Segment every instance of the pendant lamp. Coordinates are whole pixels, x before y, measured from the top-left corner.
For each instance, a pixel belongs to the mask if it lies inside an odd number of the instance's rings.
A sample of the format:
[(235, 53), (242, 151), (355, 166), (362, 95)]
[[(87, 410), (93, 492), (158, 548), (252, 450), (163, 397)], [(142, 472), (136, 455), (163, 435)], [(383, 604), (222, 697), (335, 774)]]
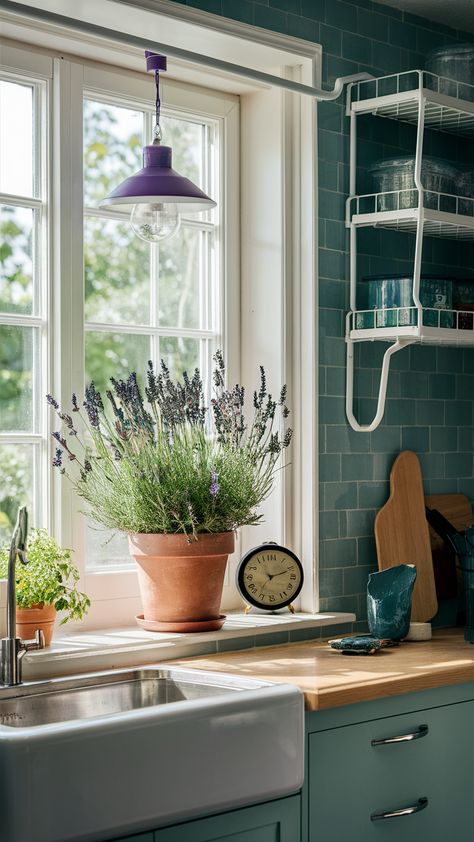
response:
[(209, 197), (192, 182), (172, 169), (172, 148), (161, 144), (162, 134), (160, 123), (160, 110), (159, 73), (167, 68), (167, 57), (145, 51), (147, 71), (154, 71), (156, 88), (156, 120), (153, 143), (143, 148), (143, 168), (122, 182), (100, 203), (100, 207), (115, 206), (131, 210), (130, 222), (135, 235), (148, 242), (159, 242), (173, 236), (180, 228), (180, 214), (196, 213), (207, 210), (216, 206), (216, 202)]

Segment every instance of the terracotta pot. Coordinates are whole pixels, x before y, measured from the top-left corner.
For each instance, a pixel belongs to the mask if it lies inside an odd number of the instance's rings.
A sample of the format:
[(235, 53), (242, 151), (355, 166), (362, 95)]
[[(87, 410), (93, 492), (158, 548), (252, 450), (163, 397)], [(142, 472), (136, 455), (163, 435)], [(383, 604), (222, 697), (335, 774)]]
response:
[(189, 543), (185, 534), (129, 534), (129, 548), (138, 565), (138, 577), (144, 616), (136, 618), (140, 625), (155, 631), (176, 631), (209, 630), (221, 627), (224, 619), (220, 614), (220, 604), (228, 555), (234, 551), (235, 537), (233, 532), (213, 534), (200, 534)]
[(39, 629), (43, 631), (45, 640), (45, 645), (50, 646), (52, 639), (57, 611), (53, 605), (38, 604), (30, 608), (16, 608), (16, 614), (17, 636), (24, 640), (30, 640), (34, 639), (36, 630)]

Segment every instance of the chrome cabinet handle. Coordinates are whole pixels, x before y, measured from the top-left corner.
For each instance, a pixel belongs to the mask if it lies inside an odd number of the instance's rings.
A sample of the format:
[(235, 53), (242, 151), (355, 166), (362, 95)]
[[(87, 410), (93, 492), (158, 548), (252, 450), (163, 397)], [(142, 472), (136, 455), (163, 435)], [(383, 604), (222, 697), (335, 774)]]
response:
[(412, 815), (425, 809), (428, 805), (428, 799), (425, 797), (421, 797), (415, 803), (399, 809), (390, 811), (376, 813), (370, 814), (371, 821), (379, 821), (394, 818)]
[(376, 746), (416, 740), (426, 736), (429, 730), (428, 725), (423, 724), (415, 731), (407, 734), (378, 739), (371, 740), (371, 745), (375, 747)]

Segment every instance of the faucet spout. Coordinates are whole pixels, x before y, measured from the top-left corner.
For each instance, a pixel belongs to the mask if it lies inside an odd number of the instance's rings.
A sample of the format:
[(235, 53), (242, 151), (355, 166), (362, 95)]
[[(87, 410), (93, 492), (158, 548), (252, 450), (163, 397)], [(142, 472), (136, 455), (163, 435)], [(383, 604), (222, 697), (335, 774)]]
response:
[(8, 568), (7, 591), (7, 637), (1, 640), (1, 684), (5, 686), (14, 686), (20, 684), (22, 680), (21, 662), (25, 652), (35, 649), (41, 649), (45, 647), (44, 633), (40, 630), (36, 630), (34, 641), (22, 641), (16, 634), (16, 586), (15, 569), (17, 557), (22, 564), (27, 564), (26, 548), (28, 528), (28, 516), (26, 506), (18, 509), (17, 521), (13, 533), (10, 548)]

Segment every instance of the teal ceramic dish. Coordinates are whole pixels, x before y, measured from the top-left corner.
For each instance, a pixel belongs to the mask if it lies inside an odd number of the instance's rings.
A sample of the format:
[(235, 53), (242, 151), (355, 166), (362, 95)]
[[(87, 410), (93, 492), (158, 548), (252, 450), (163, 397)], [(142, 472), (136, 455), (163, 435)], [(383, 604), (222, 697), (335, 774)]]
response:
[[(417, 315), (412, 296), (413, 276), (378, 276), (366, 277), (361, 280), (367, 284), (367, 310), (376, 310), (375, 315), (369, 312), (359, 314), (357, 327), (361, 328), (409, 326), (417, 326)], [(423, 315), (423, 324), (426, 326), (450, 328), (454, 327), (452, 280), (441, 277), (423, 275), (420, 280), (420, 299), (423, 307), (427, 308)]]
[(372, 636), (378, 639), (387, 638), (398, 641), (404, 638), (408, 633), (411, 615), (412, 593), (416, 578), (416, 565), (402, 564), (369, 575), (367, 594), (368, 626)]

